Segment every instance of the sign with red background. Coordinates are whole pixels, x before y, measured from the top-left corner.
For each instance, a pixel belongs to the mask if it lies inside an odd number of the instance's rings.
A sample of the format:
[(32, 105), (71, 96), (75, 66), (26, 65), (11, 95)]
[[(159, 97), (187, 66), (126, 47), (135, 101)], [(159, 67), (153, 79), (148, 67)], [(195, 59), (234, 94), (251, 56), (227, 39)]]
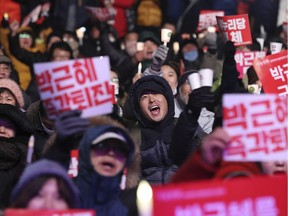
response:
[(153, 216), (208, 216), (236, 216), (287, 216), (287, 178), (286, 174), (281, 176), (271, 177), (258, 177), (243, 179), (240, 178), (227, 181), (204, 181), (191, 183), (171, 184), (163, 186), (153, 186)]
[(254, 61), (253, 65), (258, 77), (261, 82), (263, 86), (265, 94), (266, 93), (275, 93), (281, 96), (287, 97), (288, 91), (288, 51), (286, 50), (285, 50), (278, 53), (271, 55), (269, 55), (263, 58), (259, 58)]
[(220, 17), (218, 16), (216, 17), (219, 30), (221, 31), (227, 41), (228, 40), (235, 42), (235, 46), (239, 46), (252, 44), (252, 40), (250, 26), (249, 19), (247, 14), (244, 14), (240, 15), (226, 16)]

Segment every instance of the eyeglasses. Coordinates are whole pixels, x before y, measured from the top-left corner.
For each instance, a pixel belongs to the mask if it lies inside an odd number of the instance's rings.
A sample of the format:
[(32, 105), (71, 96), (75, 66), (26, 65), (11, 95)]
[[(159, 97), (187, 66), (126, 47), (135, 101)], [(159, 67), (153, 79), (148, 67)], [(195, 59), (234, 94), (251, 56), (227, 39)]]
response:
[(25, 33), (20, 33), (19, 36), (19, 38), (27, 38), (27, 39), (31, 37), (29, 34)]
[(108, 142), (105, 142), (97, 144), (95, 146), (93, 145), (92, 149), (97, 155), (101, 156), (108, 155), (111, 151), (114, 153), (113, 156), (114, 157), (118, 160), (120, 161), (124, 161), (128, 156), (128, 149), (123, 146), (123, 144), (119, 143), (119, 141), (114, 142), (110, 142), (113, 140), (109, 140)]

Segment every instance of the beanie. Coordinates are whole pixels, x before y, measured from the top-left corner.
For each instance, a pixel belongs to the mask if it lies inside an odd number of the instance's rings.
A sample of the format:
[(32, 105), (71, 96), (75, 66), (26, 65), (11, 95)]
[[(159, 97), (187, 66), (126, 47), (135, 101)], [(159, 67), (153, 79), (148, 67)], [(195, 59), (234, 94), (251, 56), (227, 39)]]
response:
[(177, 87), (177, 93), (179, 93), (179, 90), (180, 88), (188, 78), (189, 75), (193, 73), (197, 73), (199, 71), (195, 70), (190, 70), (186, 71), (180, 76)]
[(161, 44), (160, 39), (153, 33), (155, 32), (149, 31), (142, 31), (144, 32), (140, 33), (138, 40), (140, 42), (144, 42), (148, 40), (152, 41), (157, 45), (159, 46)]
[(42, 176), (46, 176), (46, 175), (58, 177), (58, 178), (62, 179), (66, 186), (69, 190), (71, 194), (71, 198), (73, 207), (78, 207), (79, 205), (79, 196), (80, 194), (78, 189), (74, 183), (69, 177), (66, 170), (61, 165), (54, 161), (45, 159), (40, 159), (42, 160), (37, 161), (26, 167), (18, 182), (14, 188), (11, 195), (11, 200), (14, 200), (21, 192), (24, 187), (30, 182), (34, 179), (39, 177)]
[(16, 99), (19, 104), (20, 108), (23, 108), (24, 104), (24, 101), (22, 92), (18, 84), (14, 81), (10, 79), (1, 79), (0, 82), (0, 88), (5, 88), (11, 91), (14, 95)]
[(254, 84), (258, 79), (259, 81), (259, 79), (255, 70), (253, 66), (250, 66), (247, 71), (248, 82), (249, 86), (250, 84)]
[(11, 61), (8, 57), (4, 55), (0, 55), (0, 63), (2, 63), (10, 65), (11, 63)]

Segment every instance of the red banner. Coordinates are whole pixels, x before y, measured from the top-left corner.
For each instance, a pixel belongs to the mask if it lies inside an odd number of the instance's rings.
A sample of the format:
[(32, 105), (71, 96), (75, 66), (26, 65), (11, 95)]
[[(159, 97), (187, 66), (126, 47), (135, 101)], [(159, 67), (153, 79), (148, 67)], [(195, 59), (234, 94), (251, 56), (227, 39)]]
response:
[(242, 14), (244, 15), (225, 16), (221, 17), (218, 16), (216, 17), (219, 30), (221, 31), (227, 41), (228, 40), (235, 42), (235, 46), (239, 46), (252, 44), (252, 40), (250, 26), (249, 19), (247, 14)]
[(264, 90), (265, 93), (275, 93), (279, 95), (279, 96), (283, 96), (286, 97), (288, 93), (288, 51), (286, 50), (285, 50), (278, 53), (261, 58), (255, 60), (253, 64), (254, 67), (259, 79), (262, 83)]
[(266, 52), (264, 51), (236, 51), (235, 58), (234, 56), (236, 63), (237, 71), (240, 73), (238, 78), (243, 78), (243, 77), (246, 73), (248, 68), (253, 65), (254, 60), (257, 58), (261, 58), (266, 56)]
[(68, 174), (70, 178), (74, 178), (78, 176), (79, 166), (79, 150), (71, 150), (70, 153), (70, 163), (68, 171)]
[(287, 216), (287, 175), (282, 176), (268, 177), (258, 177), (246, 179), (237, 179), (226, 181), (206, 181), (193, 183), (173, 184), (169, 184), (165, 186), (154, 186), (153, 189), (154, 206), (153, 215), (156, 216), (212, 216)]
[(6, 209), (5, 212), (5, 216), (29, 216), (33, 215), (38, 216), (94, 216), (96, 215), (94, 210), (75, 210), (77, 209), (69, 210), (35, 210), (17, 209)]

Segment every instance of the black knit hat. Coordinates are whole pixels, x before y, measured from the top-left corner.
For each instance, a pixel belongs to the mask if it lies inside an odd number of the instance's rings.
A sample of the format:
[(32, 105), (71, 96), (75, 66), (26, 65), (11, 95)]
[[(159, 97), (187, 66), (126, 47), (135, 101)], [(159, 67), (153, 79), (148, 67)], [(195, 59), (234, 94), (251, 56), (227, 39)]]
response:
[(153, 32), (149, 31), (142, 31), (144, 32), (140, 33), (138, 40), (140, 42), (144, 42), (148, 40), (150, 40), (154, 42), (155, 44), (159, 46), (161, 44), (160, 40)]
[(180, 76), (177, 87), (177, 93), (179, 93), (179, 90), (180, 88), (184, 83), (187, 79), (189, 75), (193, 73), (197, 73), (199, 71), (195, 70), (189, 70), (187, 71), (186, 71)]
[(250, 66), (247, 71), (248, 82), (249, 86), (250, 84), (254, 84), (258, 79), (259, 81), (259, 79), (255, 70), (253, 66)]

